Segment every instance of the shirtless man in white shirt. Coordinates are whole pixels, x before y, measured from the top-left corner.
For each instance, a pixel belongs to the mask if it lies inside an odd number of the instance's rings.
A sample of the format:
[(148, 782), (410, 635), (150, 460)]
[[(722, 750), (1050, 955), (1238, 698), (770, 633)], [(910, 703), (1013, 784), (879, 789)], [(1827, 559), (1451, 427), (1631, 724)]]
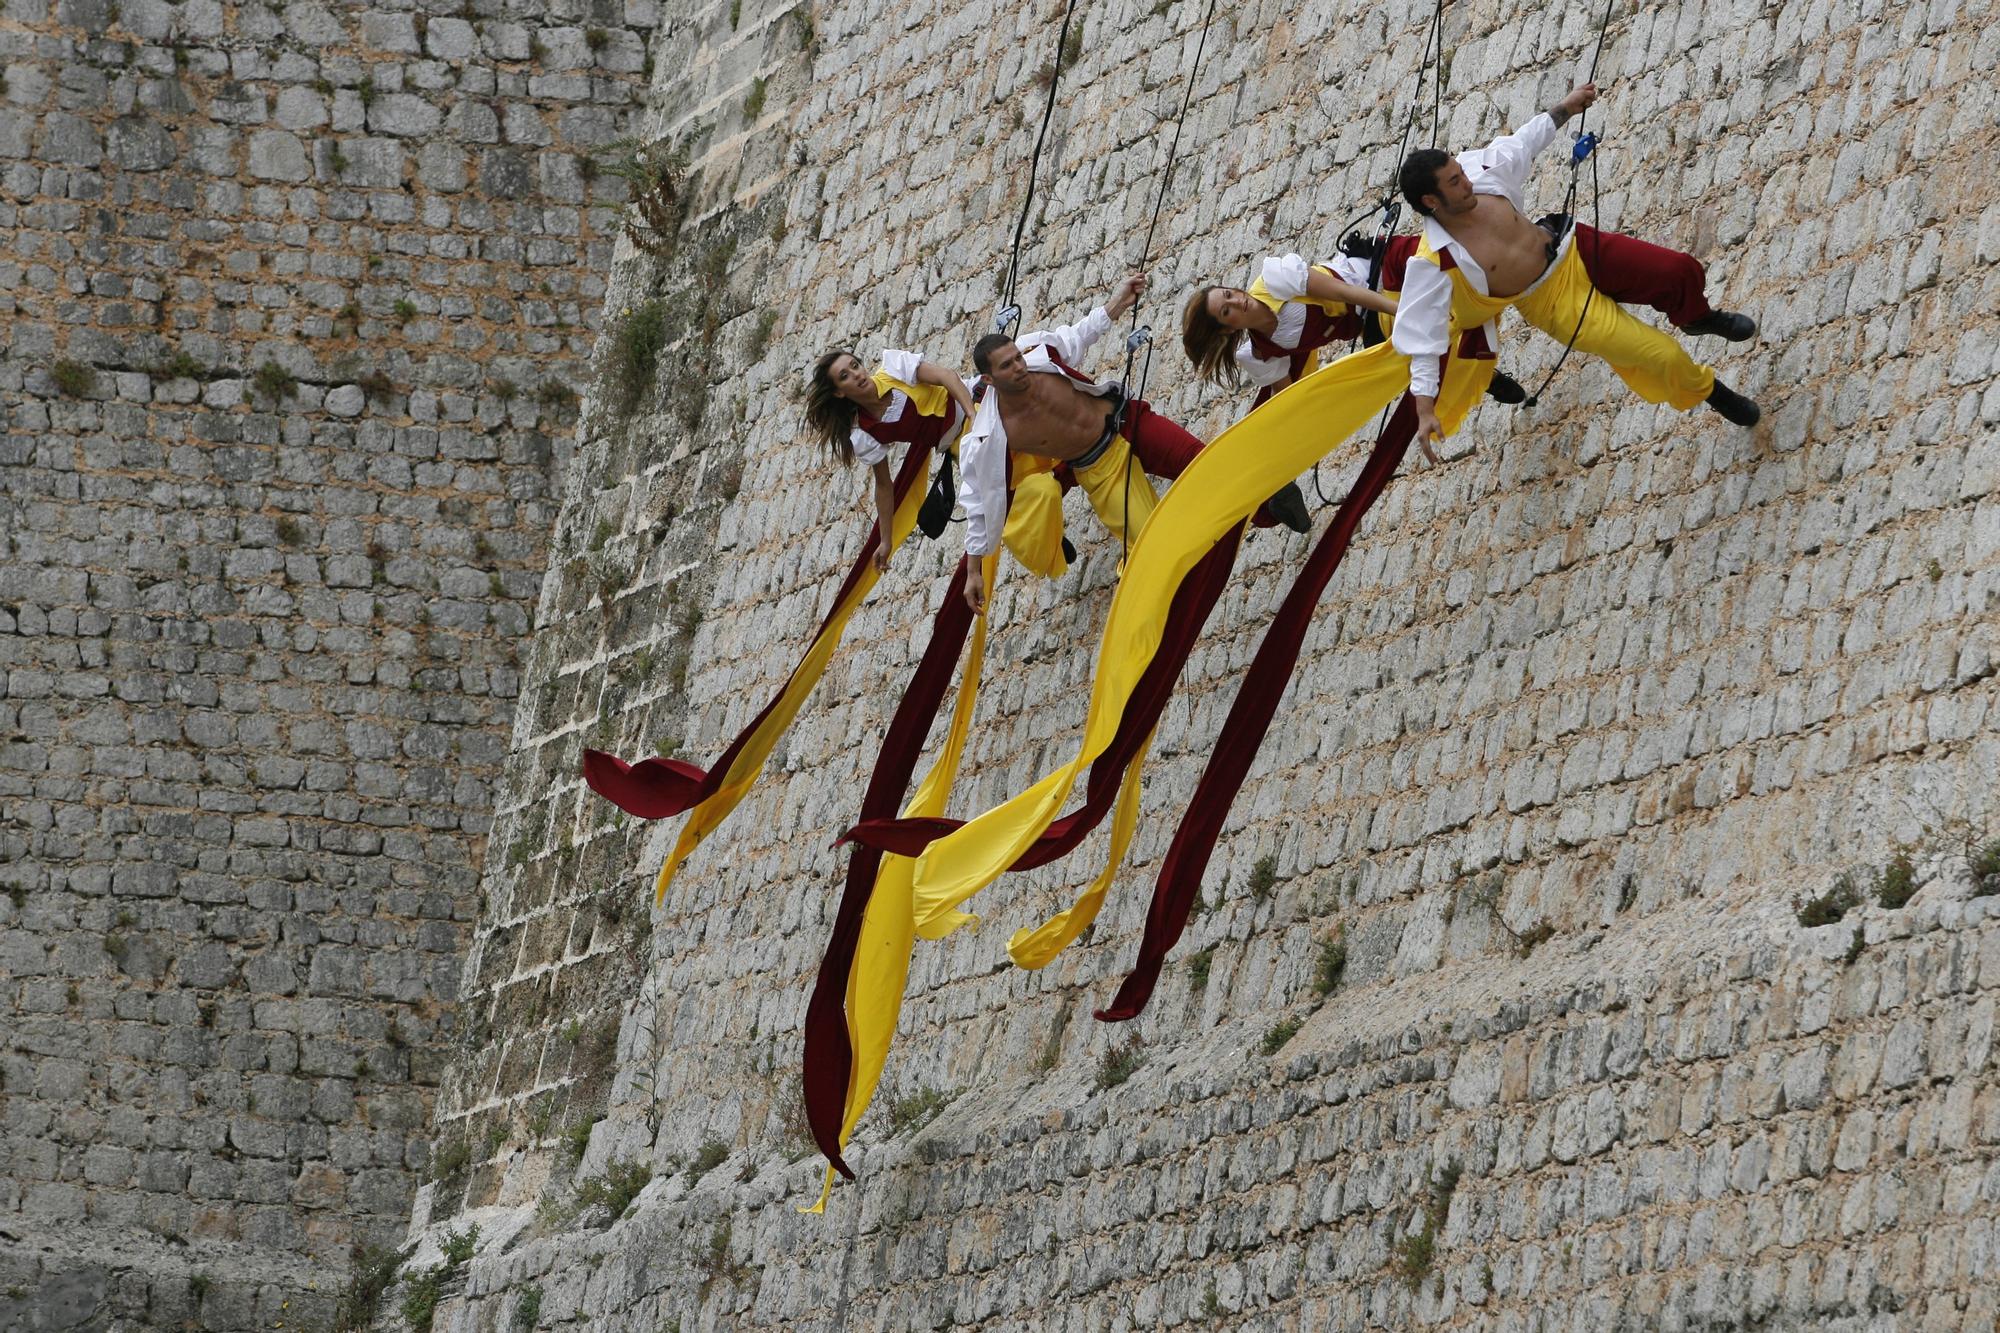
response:
[[(1597, 100), (1596, 86), (1585, 83), (1516, 132), (1480, 150), (1453, 158), (1431, 148), (1410, 153), (1398, 179), (1407, 202), (1427, 219), (1421, 247), (1409, 266), (1392, 340), (1410, 358), (1420, 441), (1442, 437), (1435, 411), (1438, 356), (1447, 351), (1453, 314), (1463, 326), (1483, 314), (1491, 340), (1491, 319), (1510, 304), (1545, 334), (1606, 360), (1642, 398), (1687, 409), (1705, 402), (1736, 425), (1753, 426), (1760, 416), (1758, 407), (1716, 380), (1712, 368), (1696, 365), (1670, 337), (1632, 318), (1600, 291), (1586, 304), (1591, 287), (1579, 259), (1572, 272), (1573, 228), (1554, 236), (1522, 212), (1522, 195), (1534, 156), (1556, 139), (1560, 124)], [(1689, 329), (1741, 340), (1755, 330), (1742, 316), (1725, 316), (1727, 327)]]
[[(1016, 340), (997, 333), (981, 338), (972, 351), (975, 365), (988, 387), (961, 442), (960, 500), (967, 514), (966, 550), (974, 559), (965, 594), (976, 611), (984, 609), (985, 589), (977, 559), (993, 550), (1006, 513), (1007, 454), (1022, 453), (1067, 464), (1105, 525), (1127, 542), (1135, 539), (1154, 506), (1155, 494), (1144, 473), (1175, 478), (1203, 446), (1202, 441), (1153, 411), (1145, 401), (1126, 398), (1122, 384), (1094, 382), (1074, 367), (1145, 291), (1146, 276), (1134, 272), (1123, 281), (1111, 300), (1075, 325), (1031, 332)], [(1263, 527), (1281, 521), (1298, 532), (1310, 530), (1302, 496), (1290, 484), (1261, 509), (1257, 520)]]

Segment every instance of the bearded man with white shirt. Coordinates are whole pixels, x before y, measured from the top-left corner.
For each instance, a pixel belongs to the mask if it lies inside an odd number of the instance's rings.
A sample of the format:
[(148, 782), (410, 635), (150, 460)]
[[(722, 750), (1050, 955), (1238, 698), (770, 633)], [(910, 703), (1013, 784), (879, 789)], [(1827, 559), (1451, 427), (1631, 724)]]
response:
[[(1392, 338), (1395, 349), (1408, 357), (1420, 442), (1443, 437), (1436, 413), (1440, 357), (1451, 348), (1452, 329), (1484, 326), (1489, 344), (1495, 345), (1493, 322), (1510, 305), (1541, 332), (1602, 359), (1642, 398), (1687, 410), (1706, 403), (1733, 423), (1751, 427), (1762, 416), (1756, 404), (1721, 384), (1711, 367), (1697, 364), (1671, 337), (1638, 321), (1592, 284), (1566, 219), (1547, 227), (1530, 221), (1522, 210), (1523, 192), (1534, 157), (1556, 138), (1561, 123), (1596, 101), (1596, 86), (1585, 83), (1512, 135), (1454, 159), (1435, 149), (1419, 149), (1404, 160), (1398, 182), (1408, 203), (1428, 220), (1407, 272)], [(1755, 330), (1746, 317), (1716, 312), (1687, 328), (1740, 341)]]
[[(1067, 464), (1102, 521), (1128, 543), (1137, 536), (1157, 500), (1145, 473), (1174, 479), (1202, 448), (1204, 443), (1139, 400), (1128, 398), (1121, 383), (1094, 381), (1075, 367), (1145, 290), (1146, 276), (1134, 272), (1123, 281), (1110, 303), (1096, 308), (1080, 323), (1027, 333), (1017, 340), (995, 332), (976, 342), (972, 358), (987, 387), (960, 444), (960, 502), (966, 513), (966, 552), (972, 558), (965, 596), (976, 612), (984, 609), (985, 591), (979, 560), (997, 546), (1007, 513), (1007, 457), (1011, 451)], [(1302, 496), (1293, 482), (1270, 498), (1254, 520), (1262, 527), (1281, 522), (1299, 532), (1311, 528)]]

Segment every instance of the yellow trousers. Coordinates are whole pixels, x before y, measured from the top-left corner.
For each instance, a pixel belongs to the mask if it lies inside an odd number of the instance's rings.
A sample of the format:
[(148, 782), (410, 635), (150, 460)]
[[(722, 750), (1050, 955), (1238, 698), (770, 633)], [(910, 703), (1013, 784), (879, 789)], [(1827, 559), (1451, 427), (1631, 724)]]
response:
[(1112, 533), (1128, 546), (1144, 526), (1156, 507), (1157, 497), (1143, 468), (1134, 457), (1130, 443), (1121, 435), (1114, 438), (1101, 457), (1087, 467), (1072, 469), (1099, 518)]
[[(1569, 343), (1574, 333), (1574, 350), (1600, 358), (1642, 399), (1686, 410), (1701, 405), (1712, 391), (1716, 376), (1712, 367), (1695, 363), (1678, 340), (1632, 316), (1607, 295), (1593, 289), (1576, 242), (1572, 241), (1552, 272), (1528, 292), (1510, 302), (1528, 323), (1559, 342)], [(1454, 282), (1465, 280), (1454, 270)]]

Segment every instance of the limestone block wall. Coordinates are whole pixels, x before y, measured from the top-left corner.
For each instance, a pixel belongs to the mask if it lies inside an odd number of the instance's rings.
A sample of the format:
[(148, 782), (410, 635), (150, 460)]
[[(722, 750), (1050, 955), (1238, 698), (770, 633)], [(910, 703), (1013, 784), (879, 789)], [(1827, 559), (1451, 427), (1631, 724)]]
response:
[(478, 878), (577, 410), (604, 301), (625, 182), (592, 166), (611, 140), (638, 129), (662, 18), (650, 0), (221, 4), (203, 0), (6, 0), (0, 27), (0, 881), (0, 1326), (325, 1327), (356, 1251), (397, 1242), (428, 1159), (427, 1120), (455, 1019), (461, 949), (478, 911)]
[[(1160, 730), (1133, 856), (1093, 934), (1038, 975), (1006, 965), (1006, 933), (1053, 910), (1092, 874), (1103, 843), (981, 895), (987, 928), (918, 948), (899, 1044), (826, 1218), (797, 1215), (819, 1184), (796, 1107), (799, 1028), (844, 865), (834, 851), (949, 568), (950, 546), (906, 546), (759, 787), (642, 920), (652, 875), (677, 829), (627, 821), (579, 787), (580, 746), (712, 757), (789, 670), (868, 522), (859, 477), (813, 459), (789, 393), (825, 347), (903, 345), (958, 360), (989, 317), (1025, 179), (1061, 7), (896, 12), (827, 2), (809, 20), (750, 1), (687, 9), (691, 53), (660, 75), (662, 137), (693, 144), (701, 207), (672, 262), (620, 260), (605, 305), (612, 316), (664, 294), (681, 318), (659, 392), (615, 422), (590, 407), (558, 526), (568, 560), (545, 586), (495, 837), (462, 990), (469, 1032), (437, 1104), (438, 1141), (492, 1146), (464, 1176), (419, 1193), (407, 1272), (433, 1284), (440, 1326), (699, 1328), (1988, 1327), (1998, 1125), (1989, 1101), (1994, 940), (1974, 863), (1997, 834), (1994, 658), (2000, 593), (1996, 356), (2000, 197), (1983, 166), (2000, 112), (1991, 4), (1614, 5), (1602, 66), (1602, 224), (1692, 251), (1721, 303), (1759, 318), (1753, 345), (1697, 344), (1767, 415), (1756, 432), (1635, 402), (1603, 366), (1574, 359), (1535, 411), (1481, 408), (1446, 466), (1405, 470), (1331, 587), (1277, 726), (1234, 810), (1196, 917), (1143, 1021), (1111, 1030), (1089, 1018), (1128, 964), (1159, 859), (1302, 544), (1258, 532)], [(1223, 6), (1198, 71), (1196, 2), (1083, 4), (1023, 262), (1030, 322), (1074, 318), (1135, 261), (1186, 77), (1196, 79), (1180, 167), (1154, 245), (1149, 322), (1166, 336), (1182, 295), (1277, 250), (1317, 254), (1391, 180), (1427, 16), (1345, 4)], [(958, 813), (985, 809), (1071, 754), (1118, 552), (1076, 502), (1080, 568), (1056, 585), (1005, 579)], [(1598, 10), (1482, 2), (1449, 7), (1441, 143), (1481, 143), (1560, 95), (1588, 64)], [(1168, 334), (1148, 389), (1157, 407), (1211, 434), (1248, 402), (1193, 383)], [(1867, 905), (1810, 930), (1794, 907), (1850, 868)], [(1502, 364), (1534, 384), (1559, 348), (1514, 326)], [(1873, 891), (1902, 846), (1918, 893), (1892, 910)], [(1351, 443), (1321, 465), (1318, 487), (1343, 495), (1359, 458)], [(471, 1264), (441, 1262), (439, 1240), (478, 1225)], [(1534, 195), (1559, 205), (1568, 173), (1549, 161)]]

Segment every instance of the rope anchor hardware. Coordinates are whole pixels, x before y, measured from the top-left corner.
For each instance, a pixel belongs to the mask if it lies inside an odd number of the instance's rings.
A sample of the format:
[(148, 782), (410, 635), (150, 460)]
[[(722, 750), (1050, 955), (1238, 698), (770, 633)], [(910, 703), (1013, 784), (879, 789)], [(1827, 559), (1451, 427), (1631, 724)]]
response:
[(1018, 304), (1008, 304), (997, 312), (994, 323), (996, 332), (1009, 334), (1022, 317), (1022, 307)]

